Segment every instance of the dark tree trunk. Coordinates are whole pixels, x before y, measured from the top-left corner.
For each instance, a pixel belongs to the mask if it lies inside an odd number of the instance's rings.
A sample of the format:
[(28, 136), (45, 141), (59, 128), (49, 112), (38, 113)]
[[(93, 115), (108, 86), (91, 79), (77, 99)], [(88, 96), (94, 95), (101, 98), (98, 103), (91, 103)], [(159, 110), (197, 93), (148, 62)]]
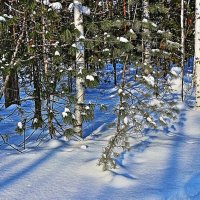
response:
[(40, 80), (40, 74), (38, 65), (34, 65), (36, 66), (33, 66), (33, 74), (34, 90), (34, 95), (35, 107), (35, 111), (34, 118), (37, 118), (38, 120), (38, 122), (42, 122), (42, 115), (41, 110), (42, 104), (41, 99), (41, 95)]
[(72, 77), (72, 72), (70, 71), (68, 75), (68, 90), (70, 94), (72, 91), (72, 89), (73, 85), (72, 87), (73, 82)]
[(116, 63), (115, 59), (113, 59), (113, 63), (114, 77), (114, 84), (116, 87), (117, 83), (117, 76), (116, 67)]
[(11, 72), (10, 71), (9, 80), (7, 84), (6, 85), (5, 91), (4, 92), (5, 102), (5, 106), (6, 108), (13, 104), (18, 104), (19, 106), (20, 102), (19, 87), (18, 82), (18, 78), (17, 71), (13, 70)]

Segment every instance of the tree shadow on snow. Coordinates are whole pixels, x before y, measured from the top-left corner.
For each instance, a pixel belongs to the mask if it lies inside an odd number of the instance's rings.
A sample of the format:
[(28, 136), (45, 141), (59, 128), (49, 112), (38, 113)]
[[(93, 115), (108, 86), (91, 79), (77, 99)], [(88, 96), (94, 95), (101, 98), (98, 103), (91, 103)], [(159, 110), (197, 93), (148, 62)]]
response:
[(179, 135), (185, 136), (184, 135), (184, 130), (186, 119), (185, 115), (186, 117), (185, 111), (183, 111), (180, 113), (179, 120), (176, 124), (178, 125), (179, 130), (177, 134), (172, 138), (172, 142), (173, 141), (171, 145), (170, 150), (168, 157), (169, 158), (166, 164), (167, 166), (167, 168), (165, 169), (163, 177), (161, 177), (160, 182), (160, 186), (165, 194), (166, 195), (170, 194), (170, 192), (178, 187), (180, 187), (179, 184), (179, 183), (181, 179), (181, 175), (179, 170), (180, 164), (180, 160), (181, 152), (183, 147), (183, 143), (181, 141), (183, 137), (179, 137)]
[[(199, 159), (199, 154), (196, 150), (200, 148), (198, 143), (190, 143), (189, 140), (191, 138), (195, 139), (190, 134), (186, 132), (186, 111), (181, 111), (180, 116), (178, 123), (177, 123), (179, 130), (177, 134), (173, 136), (172, 140), (173, 142), (171, 145), (170, 152), (168, 156), (167, 167), (164, 174), (160, 180), (160, 185), (166, 199), (175, 200), (183, 199), (183, 200), (187, 199), (198, 200), (200, 199), (200, 175), (199, 173), (191, 178), (186, 182), (187, 177), (196, 173), (196, 171), (199, 167), (200, 163)], [(187, 124), (187, 131), (189, 131), (188, 126), (192, 128), (191, 124)], [(198, 125), (198, 119), (194, 124)]]
[[(29, 163), (27, 166), (25, 161), (25, 166), (19, 169), (13, 170), (14, 167), (15, 169), (16, 164), (20, 164), (20, 160), (23, 166), (23, 159), (26, 159), (27, 154), (31, 153), (29, 152), (21, 154), (11, 155), (13, 156), (17, 156), (18, 158), (14, 159), (16, 160), (8, 164), (2, 165), (1, 168), (2, 169), (1, 173), (2, 173), (4, 169), (6, 172), (10, 170), (15, 172), (12, 174), (9, 173), (6, 177), (2, 179), (1, 177), (0, 182), (0, 192), (4, 189), (9, 186), (9, 187), (13, 184), (18, 181), (22, 178), (36, 170), (39, 167), (46, 162), (52, 158), (57, 154), (59, 150), (63, 149), (66, 145), (67, 144), (66, 141), (58, 141), (60, 142), (59, 146), (56, 147), (51, 149), (47, 149), (49, 150), (42, 153), (45, 153), (40, 157), (34, 161)], [(33, 150), (37, 153), (37, 149)], [(16, 159), (20, 159), (17, 162)]]
[(190, 199), (195, 200), (199, 200), (200, 198), (200, 173), (195, 175), (185, 184), (184, 189), (188, 197), (189, 195)]

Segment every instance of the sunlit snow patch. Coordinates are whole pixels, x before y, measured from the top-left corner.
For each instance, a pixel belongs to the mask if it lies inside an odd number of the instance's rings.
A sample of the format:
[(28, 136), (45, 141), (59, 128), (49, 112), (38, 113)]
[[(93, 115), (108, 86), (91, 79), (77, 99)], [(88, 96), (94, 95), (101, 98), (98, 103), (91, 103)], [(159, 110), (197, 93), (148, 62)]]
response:
[(7, 20), (2, 16), (0, 16), (0, 22), (5, 22)]

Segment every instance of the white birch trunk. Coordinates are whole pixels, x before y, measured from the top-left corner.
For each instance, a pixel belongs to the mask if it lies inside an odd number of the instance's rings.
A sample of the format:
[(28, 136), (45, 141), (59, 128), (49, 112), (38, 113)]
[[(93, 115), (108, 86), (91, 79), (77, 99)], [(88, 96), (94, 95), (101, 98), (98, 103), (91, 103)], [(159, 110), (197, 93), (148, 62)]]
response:
[(196, 78), (196, 110), (200, 110), (200, 0), (196, 0), (195, 18), (195, 62)]
[[(147, 63), (145, 64), (150, 65), (151, 57), (150, 58), (150, 53), (151, 47), (149, 41), (145, 40), (145, 42), (143, 39), (144, 45), (144, 55), (143, 53), (144, 59), (144, 63)], [(149, 13), (149, 0), (143, 0), (143, 20), (145, 20), (149, 21), (150, 16)], [(143, 30), (146, 35), (149, 35), (150, 33), (149, 29), (145, 28)]]
[[(80, 75), (85, 67), (84, 52), (84, 44), (79, 41), (79, 38), (76, 38), (76, 82), (76, 94), (75, 113), (75, 120), (76, 122), (74, 126), (74, 132), (80, 136), (82, 137), (82, 124), (83, 122), (81, 114), (82, 110), (82, 105), (84, 102), (84, 85), (83, 87), (84, 80)], [(81, 5), (82, 7), (81, 1), (74, 0), (74, 21), (76, 29), (80, 32), (80, 36), (84, 36), (83, 23), (83, 15), (81, 11)]]
[(185, 36), (184, 21), (184, 0), (181, 0), (181, 64), (182, 73), (181, 75), (182, 81), (181, 96), (183, 102), (184, 96), (184, 71), (185, 55)]

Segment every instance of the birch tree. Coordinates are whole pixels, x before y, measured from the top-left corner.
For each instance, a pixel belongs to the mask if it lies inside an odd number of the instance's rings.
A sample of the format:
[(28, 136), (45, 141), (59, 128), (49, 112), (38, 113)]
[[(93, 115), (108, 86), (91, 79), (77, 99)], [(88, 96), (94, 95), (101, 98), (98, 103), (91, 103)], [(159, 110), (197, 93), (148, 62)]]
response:
[(75, 113), (75, 120), (76, 122), (74, 126), (74, 132), (82, 137), (82, 126), (83, 120), (81, 114), (82, 105), (84, 102), (84, 78), (82, 77), (82, 73), (85, 67), (84, 52), (84, 47), (83, 42), (79, 41), (84, 38), (83, 21), (83, 13), (81, 12), (82, 6), (81, 1), (74, 0), (74, 20), (75, 28), (79, 31), (80, 35), (76, 37), (76, 94)]
[[(143, 40), (144, 44), (144, 48), (143, 59), (145, 65), (149, 65), (150, 63), (150, 44), (147, 38), (148, 38), (150, 33), (148, 28), (144, 27), (146, 28), (143, 28), (144, 36), (145, 34), (145, 39)], [(149, 10), (149, 0), (143, 0), (143, 22), (148, 22), (150, 17)]]
[(200, 0), (196, 0), (195, 18), (195, 62), (196, 78), (196, 109), (199, 110), (200, 110)]
[(185, 36), (184, 21), (184, 0), (181, 0), (181, 60), (182, 76), (182, 81), (181, 96), (182, 102), (184, 98), (184, 71), (185, 55)]

